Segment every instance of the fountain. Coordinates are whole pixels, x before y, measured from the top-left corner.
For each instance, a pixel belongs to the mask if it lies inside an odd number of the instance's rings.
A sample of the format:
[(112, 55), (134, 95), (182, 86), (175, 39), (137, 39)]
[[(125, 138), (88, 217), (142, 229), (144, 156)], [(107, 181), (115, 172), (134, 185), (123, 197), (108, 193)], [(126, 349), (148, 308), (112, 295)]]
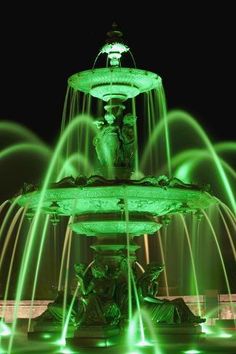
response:
[[(143, 268), (138, 261), (137, 254), (142, 246), (140, 240), (144, 235), (145, 242), (158, 234), (160, 239), (160, 229), (166, 229), (171, 219), (178, 217), (182, 220), (185, 232), (187, 228), (184, 219), (193, 216), (199, 221), (203, 216), (208, 217), (204, 209), (212, 209), (218, 202), (209, 191), (209, 186), (199, 185), (195, 183), (186, 183), (178, 177), (172, 177), (168, 126), (161, 78), (154, 73), (136, 68), (122, 67), (121, 62), (130, 50), (123, 40), (121, 31), (114, 25), (105, 44), (98, 55), (106, 55), (106, 68), (95, 68), (72, 75), (68, 81), (71, 101), (68, 126), (64, 117), (62, 127), (65, 131), (49, 165), (43, 185), (25, 184), (18, 194), (12, 199), (13, 206), (20, 206), (23, 220), (25, 216), (32, 220), (20, 272), (20, 279), (16, 293), (16, 304), (21, 299), (31, 252), (38, 231), (42, 236), (38, 244), (40, 256), (42, 252), (49, 220), (53, 224), (54, 235), (60, 223), (66, 224), (65, 245), (63, 249), (57, 296), (42, 314), (31, 320), (28, 329), (28, 338), (37, 340), (55, 336), (75, 348), (96, 346), (103, 347), (124, 343), (129, 335), (134, 337), (145, 346), (148, 342), (156, 343), (154, 336), (172, 335), (177, 333), (197, 338), (202, 332), (199, 324), (205, 321), (201, 316), (201, 310), (198, 315), (193, 313), (182, 298), (169, 299), (157, 298), (158, 278), (165, 269), (162, 258), (157, 264), (146, 257), (147, 265)], [(136, 102), (141, 94), (150, 99), (149, 109), (154, 112), (156, 103), (164, 129), (164, 144), (161, 149), (166, 155), (167, 174), (156, 175), (157, 167), (154, 162), (153, 151), (149, 148), (150, 157), (147, 159), (148, 149), (144, 150), (143, 158), (140, 164), (138, 157), (140, 150), (138, 143), (142, 137), (137, 128), (142, 117), (136, 115)], [(86, 156), (93, 155), (92, 159), (93, 169), (82, 175), (66, 175), (66, 171), (74, 171), (69, 163), (67, 168), (57, 169), (60, 163), (62, 148), (66, 147), (66, 154), (70, 157), (74, 142), (68, 138), (72, 127), (94, 108), (94, 97), (106, 112), (92, 120), (89, 116), (86, 122), (93, 136), (79, 127), (78, 136), (85, 135), (84, 139), (88, 144), (79, 148), (86, 151)], [(87, 263), (77, 262), (74, 266), (76, 285), (71, 294), (69, 286), (69, 274), (72, 233), (89, 242), (93, 253), (91, 261)], [(77, 92), (84, 94), (82, 116), (75, 119), (78, 104)], [(17, 304), (12, 331), (16, 330)], [(33, 288), (33, 300), (35, 295), (37, 280), (36, 276)], [(64, 286), (62, 282), (63, 267), (66, 268)], [(8, 354), (12, 351), (13, 335), (9, 345)], [(39, 256), (36, 267), (37, 274), (41, 260)], [(68, 112), (67, 100), (65, 106), (65, 117)], [(46, 226), (41, 227), (43, 217)], [(86, 164), (80, 156), (86, 171)], [(219, 170), (225, 176), (220, 164)], [(151, 122), (150, 127), (154, 126), (156, 122)], [(147, 165), (151, 166), (147, 174)], [(131, 107), (131, 112), (124, 112)]]

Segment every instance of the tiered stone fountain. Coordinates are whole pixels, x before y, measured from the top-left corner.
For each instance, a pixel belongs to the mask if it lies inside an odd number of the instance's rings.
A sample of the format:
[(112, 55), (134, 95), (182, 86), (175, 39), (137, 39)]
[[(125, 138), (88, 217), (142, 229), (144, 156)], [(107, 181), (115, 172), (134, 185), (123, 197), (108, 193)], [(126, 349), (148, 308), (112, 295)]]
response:
[[(33, 215), (41, 202), (41, 212), (57, 217), (73, 217), (70, 226), (74, 233), (95, 239), (92, 248), (94, 252), (94, 260), (91, 266), (75, 265), (79, 286), (73, 305), (64, 310), (69, 320), (69, 327), (74, 329), (74, 338), (69, 340), (77, 345), (107, 345), (115, 342), (119, 335), (127, 329), (132, 318), (132, 313), (145, 310), (149, 315), (150, 320), (155, 328), (167, 325), (175, 328), (183, 323), (199, 333), (198, 323), (204, 321), (200, 317), (193, 315), (182, 300), (170, 301), (161, 301), (156, 298), (156, 286), (157, 278), (163, 268), (155, 264), (149, 264), (142, 275), (138, 275), (136, 263), (136, 252), (139, 247), (134, 238), (147, 234), (155, 234), (165, 222), (167, 216), (179, 213), (197, 212), (207, 207), (215, 202), (210, 194), (196, 185), (186, 184), (178, 179), (164, 176), (156, 177), (147, 176), (141, 179), (134, 179), (133, 174), (135, 166), (136, 148), (136, 115), (124, 113), (126, 102), (140, 94), (158, 88), (162, 79), (154, 73), (134, 68), (121, 67), (120, 59), (129, 49), (123, 42), (121, 32), (114, 26), (101, 52), (106, 54), (109, 63), (107, 67), (80, 72), (70, 77), (68, 83), (73, 88), (104, 101), (105, 117), (97, 122), (98, 132), (94, 142), (97, 157), (100, 165), (99, 174), (90, 177), (66, 178), (49, 186), (42, 200), (40, 188), (34, 187), (26, 188), (18, 200), (20, 206), (26, 206)], [(31, 335), (47, 331), (58, 331), (63, 322), (63, 294), (59, 294), (55, 302), (49, 305), (48, 310), (33, 323)]]

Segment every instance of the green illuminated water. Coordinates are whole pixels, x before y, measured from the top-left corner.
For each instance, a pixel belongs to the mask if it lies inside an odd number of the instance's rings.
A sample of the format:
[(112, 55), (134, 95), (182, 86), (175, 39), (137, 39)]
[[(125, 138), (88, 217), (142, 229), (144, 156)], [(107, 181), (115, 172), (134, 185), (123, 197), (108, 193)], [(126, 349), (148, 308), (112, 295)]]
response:
[[(0, 152), (0, 166), (9, 176), (13, 174), (10, 167), (22, 158), (26, 158), (26, 163), (18, 167), (19, 178), (23, 185), (23, 180), (27, 175), (27, 181), (40, 185), (40, 191), (37, 195), (37, 207), (33, 212), (30, 198), (22, 209), (17, 207), (19, 197), (13, 200), (11, 204), (0, 199), (0, 240), (1, 244), (0, 265), (0, 274), (3, 284), (3, 291), (1, 295), (6, 306), (9, 299), (14, 299), (15, 303), (10, 335), (6, 350), (8, 354), (12, 354), (17, 334), (17, 320), (21, 299), (30, 298), (31, 306), (28, 328), (31, 329), (34, 301), (39, 298), (54, 299), (57, 290), (64, 290), (64, 304), (63, 318), (59, 341), (63, 344), (67, 335), (72, 308), (78, 292), (78, 287), (73, 270), (73, 264), (83, 262), (92, 264), (92, 253), (89, 247), (91, 241), (81, 235), (74, 235), (70, 225), (76, 220), (79, 202), (87, 203), (87, 198), (75, 197), (71, 205), (64, 203), (64, 212), (57, 213), (57, 200), (50, 200), (55, 208), (55, 212), (51, 211), (52, 205), (45, 205), (51, 184), (69, 176), (87, 178), (93, 175), (102, 175), (116, 183), (123, 179), (117, 190), (124, 189), (124, 200), (120, 199), (124, 206), (119, 212), (121, 225), (125, 224), (126, 245), (127, 250), (126, 261), (127, 274), (129, 335), (135, 337), (128, 347), (130, 351), (136, 351), (137, 342), (145, 348), (149, 339), (157, 341), (154, 329), (148, 316), (140, 307), (132, 266), (132, 256), (131, 247), (132, 239), (130, 202), (128, 194), (127, 179), (119, 176), (119, 171), (113, 163), (110, 146), (104, 138), (102, 145), (102, 153), (109, 163), (106, 167), (101, 166), (95, 153), (95, 140), (99, 135), (99, 124), (104, 113), (102, 102), (88, 94), (88, 72), (82, 73), (82, 85), (75, 76), (74, 87), (78, 85), (82, 92), (68, 88), (66, 95), (61, 126), (61, 134), (55, 147), (49, 147), (26, 128), (16, 124), (0, 121), (0, 136), (5, 136)], [(194, 295), (198, 297), (210, 289), (216, 289), (223, 294), (228, 293), (233, 314), (232, 293), (236, 293), (236, 287), (234, 279), (236, 255), (235, 234), (236, 229), (235, 216), (236, 207), (235, 198), (235, 181), (236, 175), (233, 157), (236, 149), (236, 142), (212, 142), (203, 128), (190, 114), (179, 110), (167, 111), (165, 95), (160, 78), (149, 72), (145, 73), (136, 69), (130, 71), (125, 69), (125, 73), (135, 81), (137, 74), (141, 75), (135, 86), (128, 86), (128, 99), (123, 109), (137, 119), (133, 125), (134, 143), (134, 165), (130, 178), (133, 182), (144, 176), (161, 176), (176, 177), (185, 182), (203, 185), (211, 184), (211, 191), (219, 203), (204, 210), (189, 213), (189, 205), (185, 206), (185, 210), (176, 202), (177, 194), (171, 200), (181, 214), (176, 216), (174, 209), (170, 214), (170, 221), (164, 212), (155, 216), (164, 226), (152, 236), (145, 234), (136, 241), (142, 247), (137, 256), (141, 267), (150, 262), (157, 262), (166, 265), (159, 284), (159, 296), (180, 295)], [(10, 179), (9, 183), (1, 176), (4, 199), (11, 198), (15, 192), (15, 179)], [(91, 88), (94, 97), (104, 98), (110, 84), (105, 86)], [(123, 95), (126, 87), (123, 81), (109, 91), (109, 95)], [(166, 189), (169, 196), (174, 194), (169, 186), (158, 187), (161, 194)], [(33, 166), (27, 162), (31, 160), (39, 159), (36, 173)], [(2, 320), (0, 324), (0, 337), (7, 334)], [(86, 188), (93, 190), (94, 186), (85, 187), (80, 185), (77, 189), (87, 194)], [(112, 68), (114, 76), (119, 81), (119, 68)], [(67, 305), (67, 297), (70, 293), (74, 296), (72, 302)], [(147, 92), (142, 88), (151, 83), (152, 90)], [(202, 315), (202, 309), (199, 302), (195, 311)], [(154, 353), (161, 353), (158, 346), (154, 346)], [(99, 207), (95, 204), (93, 212), (99, 213)], [(108, 75), (109, 70), (101, 70), (104, 76)], [(138, 90), (145, 95), (136, 97)], [(64, 192), (73, 189), (66, 186)], [(110, 196), (106, 195), (108, 206)], [(6, 310), (3, 305), (3, 318)], [(109, 212), (113, 211), (111, 202)], [(189, 133), (183, 137), (183, 131)], [(135, 302), (137, 311), (133, 311)], [(61, 352), (66, 352), (62, 345)]]
[[(69, 154), (70, 149), (67, 148), (67, 153), (62, 158), (63, 154), (62, 152), (67, 142), (69, 136), (73, 135), (74, 131), (81, 125), (92, 131), (96, 130), (92, 124), (90, 117), (88, 122), (86, 117), (78, 117), (71, 121), (71, 125), (68, 125), (65, 132), (62, 136), (51, 160), (44, 184), (44, 188), (46, 189), (49, 181), (55, 179), (55, 169), (58, 162), (58, 156), (61, 155), (60, 158), (61, 162), (57, 180), (73, 171), (74, 174), (80, 167), (82, 172), (84, 173), (88, 171), (89, 174), (92, 169), (89, 156), (80, 155), (73, 151)], [(43, 263), (43, 255), (45, 251), (44, 248), (44, 242), (47, 235), (47, 223), (46, 223), (43, 231), (37, 260), (34, 259), (32, 250), (34, 244), (32, 235), (36, 235), (37, 225), (39, 221), (39, 216), (36, 214), (28, 236), (28, 241), (26, 241), (23, 260), (21, 268), (16, 300), (20, 301), (23, 295), (23, 290), (27, 281), (27, 267), (33, 263), (36, 264), (36, 269), (32, 292), (34, 299), (36, 292), (37, 284), (40, 284), (39, 270)], [(206, 149), (202, 148), (193, 150), (192, 148), (177, 152), (177, 154), (172, 153), (172, 164), (173, 174), (182, 179), (185, 177), (189, 179), (193, 170), (198, 170), (198, 166), (202, 163), (203, 159), (212, 159), (215, 164), (215, 160), (212, 156), (212, 150), (210, 153), (207, 147)], [(201, 250), (201, 240), (195, 240), (198, 244), (198, 250), (191, 249), (190, 253), (192, 261), (188, 264), (188, 269), (179, 269), (179, 273), (186, 279), (192, 276), (185, 273), (194, 275), (195, 285), (199, 283), (199, 292), (201, 295), (209, 280), (204, 275), (205, 280), (201, 279), (201, 273), (196, 269), (192, 268), (191, 263), (193, 264), (193, 259), (196, 259), (195, 263), (200, 263), (208, 261), (201, 255), (199, 260), (199, 247)], [(10, 208), (1, 226), (1, 231), (7, 228), (7, 235), (4, 239), (4, 242), (1, 255), (1, 263), (5, 261), (3, 258), (9, 243), (9, 239), (15, 224), (14, 220), (14, 216), (11, 216), (14, 207), (14, 203)], [(172, 254), (169, 243), (173, 241), (172, 230), (166, 232), (166, 245), (162, 246), (162, 250), (164, 254), (168, 253), (167, 259), (164, 260), (164, 263), (169, 265), (166, 268), (165, 287), (167, 283), (167, 278), (173, 278), (173, 270), (170, 270), (170, 264), (173, 263)], [(27, 149), (32, 151), (33, 146), (23, 143), (18, 146), (11, 146), (1, 152), (1, 156), (14, 155), (15, 152), (22, 153)], [(216, 160), (221, 163), (221, 165), (227, 178), (235, 179), (234, 167), (220, 156)], [(234, 259), (235, 259), (235, 240), (229, 236), (231, 226), (228, 225), (226, 221), (227, 215), (225, 217), (220, 210), (220, 215), (223, 221), (220, 230), (224, 226), (226, 230), (226, 235), (229, 239)], [(214, 150), (216, 154), (224, 151), (232, 152), (235, 148), (234, 143), (226, 143), (215, 144)], [(150, 260), (154, 260), (158, 256), (150, 250), (147, 250), (148, 244), (150, 248), (149, 242), (145, 242), (146, 249), (143, 250), (143, 259), (149, 255)], [(11, 261), (6, 289), (6, 294), (8, 294), (11, 275), (14, 261), (12, 258)], [(73, 264), (73, 260), (64, 261), (65, 254), (67, 253), (63, 251), (62, 264), (67, 264), (67, 269)], [(182, 172), (188, 162), (188, 158), (193, 158), (195, 155), (197, 160), (191, 159), (190, 169), (188, 168), (185, 174)], [(222, 186), (217, 189), (218, 193), (218, 197), (226, 201), (222, 191)], [(226, 191), (232, 191), (228, 194), (229, 208), (231, 208), (231, 199), (230, 197), (233, 192), (233, 187), (232, 186)], [(14, 248), (13, 257), (18, 246), (19, 248), (19, 231), (18, 233), (17, 241)], [(212, 176), (216, 185), (221, 183), (219, 177)], [(217, 244), (214, 257), (217, 259), (216, 253), (219, 253), (220, 244)], [(188, 291), (186, 284), (185, 284), (182, 291), (186, 294)], [(181, 244), (180, 232), (178, 236), (177, 244)], [(176, 117), (176, 113), (170, 113), (168, 117)], [(227, 287), (230, 287), (230, 280), (226, 280)], [(181, 254), (181, 250), (177, 251), (174, 246), (175, 253)], [(13, 220), (9, 229), (8, 230), (9, 220)], [(42, 153), (44, 150), (46, 154), (49, 149), (43, 148)], [(70, 281), (67, 272), (66, 282)], [(216, 163), (216, 176), (218, 172), (218, 166)], [(162, 235), (165, 231), (161, 230), (158, 232)], [(198, 292), (192, 289), (192, 293), (197, 294)], [(40, 152), (41, 147), (37, 148), (35, 147), (36, 150)], [(161, 128), (154, 131), (157, 131), (161, 134)], [(160, 254), (159, 259), (161, 260), (164, 256)], [(188, 238), (188, 248), (191, 242)], [(222, 254), (220, 257), (220, 261), (222, 264)], [(17, 309), (15, 312), (15, 317), (17, 317)], [(194, 119), (188, 117), (189, 121)], [(174, 224), (179, 224), (176, 220)], [(142, 156), (145, 156), (145, 150)], [(192, 287), (189, 283), (189, 289)], [(186, 264), (182, 266), (186, 268)], [(179, 255), (179, 260), (182, 258)], [(153, 169), (157, 168), (155, 165)], [(78, 241), (78, 248), (80, 247)], [(140, 167), (143, 165), (141, 162)], [(164, 249), (167, 248), (168, 252)], [(165, 290), (169, 293), (168, 289)], [(204, 237), (207, 238), (206, 234)]]

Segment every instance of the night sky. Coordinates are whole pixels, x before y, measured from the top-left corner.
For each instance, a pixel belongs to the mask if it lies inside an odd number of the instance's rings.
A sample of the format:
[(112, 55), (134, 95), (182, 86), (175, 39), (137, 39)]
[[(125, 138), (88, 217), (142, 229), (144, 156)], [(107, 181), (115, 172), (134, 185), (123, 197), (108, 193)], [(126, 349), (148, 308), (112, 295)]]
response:
[(1, 12), (0, 25), (0, 46), (1, 50), (0, 81), (1, 92), (0, 119), (20, 122), (35, 132), (49, 143), (53, 143), (58, 135), (68, 76), (78, 71), (91, 68), (94, 59), (103, 43), (112, 22), (116, 21), (122, 30), (136, 60), (137, 67), (157, 72), (163, 79), (169, 109), (182, 108), (195, 115), (214, 141), (235, 140), (235, 131), (233, 127), (235, 116), (235, 42), (235, 28), (234, 11), (225, 5), (215, 5), (210, 8), (200, 2), (190, 2), (188, 6), (180, 2), (175, 6), (168, 0), (164, 4), (156, 3), (157, 10), (143, 2), (139, 5), (134, 3), (132, 11), (125, 8), (126, 2), (106, 3), (94, 6), (93, 2), (87, 3), (68, 1), (52, 8), (34, 3), (28, 6), (8, 4)]

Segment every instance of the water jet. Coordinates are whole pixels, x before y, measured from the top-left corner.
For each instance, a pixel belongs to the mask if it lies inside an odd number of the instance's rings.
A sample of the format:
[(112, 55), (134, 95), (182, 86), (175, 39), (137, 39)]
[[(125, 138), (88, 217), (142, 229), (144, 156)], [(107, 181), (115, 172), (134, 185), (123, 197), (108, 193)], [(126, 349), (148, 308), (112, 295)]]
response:
[[(172, 218), (174, 225), (177, 217), (181, 221), (184, 233), (188, 234), (187, 222), (194, 216), (198, 223), (204, 216), (209, 220), (205, 210), (211, 210), (220, 204), (206, 185), (185, 182), (177, 176), (172, 175), (171, 165), (167, 116), (161, 78), (157, 74), (134, 67), (121, 67), (123, 55), (128, 55), (129, 49), (122, 39), (122, 33), (114, 26), (99, 54), (106, 57), (106, 67), (89, 69), (73, 75), (68, 79), (71, 101), (65, 103), (66, 115), (70, 104), (69, 115), (63, 119), (61, 139), (50, 162), (43, 184), (25, 184), (11, 202), (19, 206), (32, 221), (27, 237), (16, 295), (16, 306), (10, 343), (8, 353), (11, 353), (16, 328), (18, 307), (26, 280), (28, 266), (34, 241), (38, 243), (39, 255), (42, 255), (49, 219), (53, 228), (55, 249), (57, 244), (56, 233), (59, 227), (64, 228), (64, 245), (61, 254), (62, 259), (58, 285), (57, 297), (47, 305), (46, 311), (30, 320), (28, 335), (30, 339), (42, 340), (61, 337), (61, 343), (66, 343), (78, 350), (82, 347), (122, 345), (126, 342), (129, 335), (134, 337), (131, 350), (138, 343), (152, 343), (155, 347), (159, 341), (153, 337), (172, 336), (178, 334), (192, 339), (200, 336), (202, 332), (199, 324), (204, 321), (200, 313), (194, 314), (181, 298), (157, 298), (157, 279), (164, 270), (162, 257), (158, 263), (152, 261), (143, 267), (139, 265), (137, 253), (143, 248), (141, 240), (145, 234), (145, 243), (157, 237), (161, 243), (162, 229), (166, 240), (166, 231)], [(141, 151), (138, 143), (140, 139), (139, 124), (144, 118), (138, 114), (138, 98), (143, 95), (148, 102), (150, 134), (156, 122), (152, 114), (158, 106), (158, 117), (164, 127), (162, 151), (166, 157), (166, 167), (165, 174), (157, 174), (153, 149), (150, 149), (150, 158), (143, 158), (141, 165), (138, 158)], [(93, 253), (92, 259), (85, 264), (76, 256), (77, 262), (74, 266), (76, 285), (71, 293), (70, 280), (71, 257), (73, 238), (89, 240), (89, 247)], [(85, 174), (85, 160), (77, 176), (75, 165), (68, 161), (78, 150), (83, 152), (90, 162)], [(32, 306), (34, 300), (41, 258), (36, 256), (36, 274), (33, 287)], [(99, 102), (99, 108), (96, 118), (91, 118), (91, 112), (95, 110), (93, 102)], [(191, 260), (195, 274), (195, 260), (191, 253)], [(84, 118), (86, 126), (78, 125)], [(81, 102), (83, 107), (79, 116)], [(89, 118), (85, 119), (85, 114), (89, 114)], [(15, 224), (20, 223), (17, 217)]]

